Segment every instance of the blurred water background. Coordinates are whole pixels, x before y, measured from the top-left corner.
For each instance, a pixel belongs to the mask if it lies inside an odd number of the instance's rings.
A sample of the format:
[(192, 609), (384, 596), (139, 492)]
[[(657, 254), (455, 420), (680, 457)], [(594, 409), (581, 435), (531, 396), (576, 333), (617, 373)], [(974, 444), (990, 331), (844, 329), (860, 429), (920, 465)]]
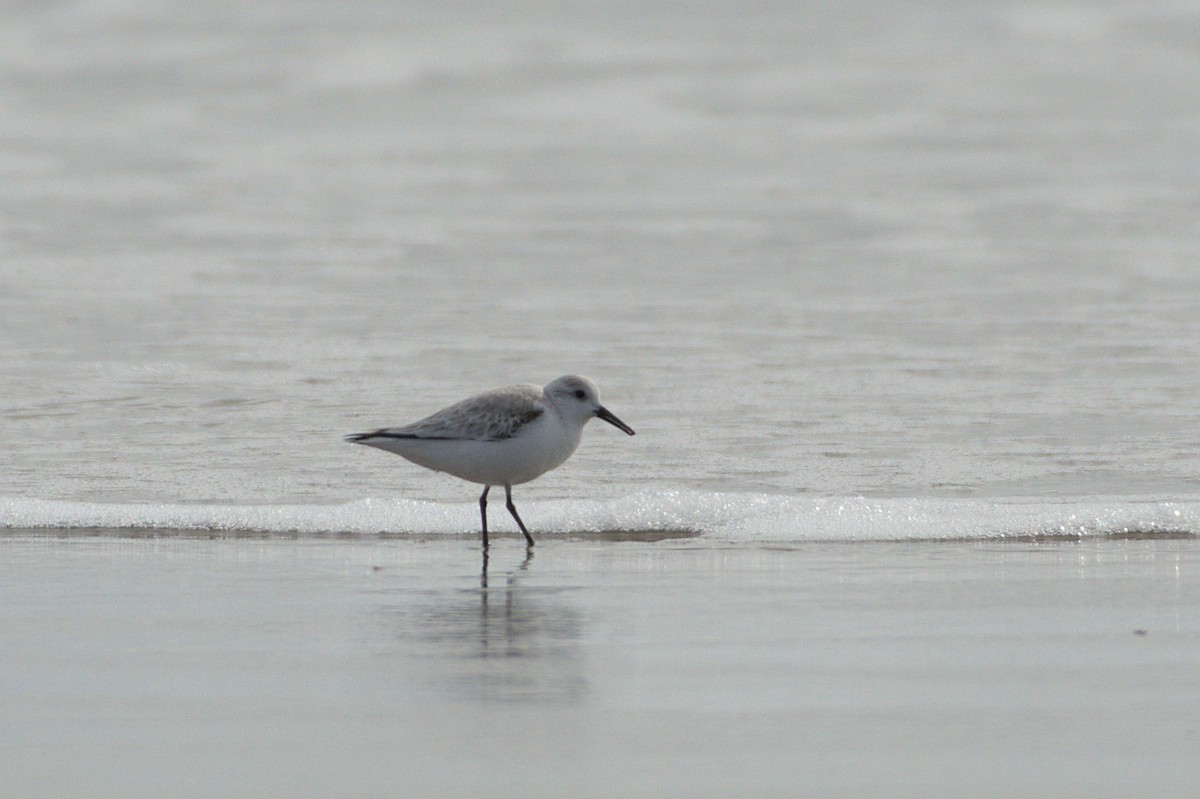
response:
[[(476, 488), (340, 440), (343, 433), (413, 420), (480, 389), (578, 372), (592, 376), (637, 438), (594, 424), (569, 464), (518, 492), (529, 523), (699, 527), (712, 514), (771, 505), (775, 525), (803, 510), (798, 536), (819, 520), (831, 538), (864, 534), (863, 521), (841, 529), (828, 498), (848, 498), (875, 520), (935, 532), (952, 519), (978, 531), (1035, 532), (1079, 516), (1199, 532), (1200, 190), (1200, 7), (1186, 2), (983, 3), (262, 2), (114, 0), (7, 4), (0, 9), (0, 488), (8, 525), (223, 524), (221, 506), (273, 508), (267, 529), (474, 529)], [(1008, 518), (993, 503), (1032, 502), (1055, 510)], [(336, 520), (314, 523), (304, 506), (340, 507)]]

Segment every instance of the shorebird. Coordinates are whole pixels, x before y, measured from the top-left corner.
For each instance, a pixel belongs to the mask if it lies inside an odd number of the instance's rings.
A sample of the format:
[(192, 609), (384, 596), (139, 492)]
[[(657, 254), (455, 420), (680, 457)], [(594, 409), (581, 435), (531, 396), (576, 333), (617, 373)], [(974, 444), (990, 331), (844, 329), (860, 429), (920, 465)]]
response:
[(565, 375), (544, 386), (518, 385), (496, 389), (461, 401), (409, 425), (347, 435), (346, 440), (397, 454), (418, 465), (485, 486), (479, 500), (484, 550), (488, 548), (487, 497), (492, 485), (504, 485), (507, 507), (531, 548), (535, 543), (512, 501), (512, 486), (530, 481), (564, 463), (578, 447), (584, 425), (596, 416), (632, 436), (634, 431), (601, 404), (597, 385), (583, 376)]

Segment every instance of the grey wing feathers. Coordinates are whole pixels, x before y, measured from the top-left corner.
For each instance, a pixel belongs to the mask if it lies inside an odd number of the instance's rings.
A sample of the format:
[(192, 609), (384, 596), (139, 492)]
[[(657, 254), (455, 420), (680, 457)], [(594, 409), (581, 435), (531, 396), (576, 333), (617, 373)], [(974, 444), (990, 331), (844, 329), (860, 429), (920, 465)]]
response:
[(515, 386), (494, 391), (464, 400), (406, 426), (381, 429), (366, 433), (349, 436), (347, 440), (365, 443), (374, 438), (411, 439), (436, 439), (494, 441), (509, 438), (526, 425), (545, 413), (541, 389), (533, 386)]

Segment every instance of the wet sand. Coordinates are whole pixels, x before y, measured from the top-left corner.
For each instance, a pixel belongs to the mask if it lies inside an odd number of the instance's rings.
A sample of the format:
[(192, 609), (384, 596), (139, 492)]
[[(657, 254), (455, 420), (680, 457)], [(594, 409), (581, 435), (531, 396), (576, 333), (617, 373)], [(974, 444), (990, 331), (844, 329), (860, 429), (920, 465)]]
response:
[(497, 539), (484, 575), (476, 542), (464, 539), (327, 539), (65, 536), (7, 532), (0, 539), (0, 786), (12, 797), (679, 796), (1192, 796), (1200, 780), (1200, 543), (1194, 539), (715, 546), (700, 539), (637, 541), (545, 538), (530, 560), (515, 538)]

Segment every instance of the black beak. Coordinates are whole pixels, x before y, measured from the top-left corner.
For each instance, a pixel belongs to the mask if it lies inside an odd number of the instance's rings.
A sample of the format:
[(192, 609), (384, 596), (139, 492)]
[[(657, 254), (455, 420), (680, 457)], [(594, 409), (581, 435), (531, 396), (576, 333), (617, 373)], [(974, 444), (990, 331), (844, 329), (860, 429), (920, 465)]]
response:
[(634, 430), (605, 408), (602, 406), (594, 413), (597, 417), (611, 424), (631, 436), (635, 434)]

